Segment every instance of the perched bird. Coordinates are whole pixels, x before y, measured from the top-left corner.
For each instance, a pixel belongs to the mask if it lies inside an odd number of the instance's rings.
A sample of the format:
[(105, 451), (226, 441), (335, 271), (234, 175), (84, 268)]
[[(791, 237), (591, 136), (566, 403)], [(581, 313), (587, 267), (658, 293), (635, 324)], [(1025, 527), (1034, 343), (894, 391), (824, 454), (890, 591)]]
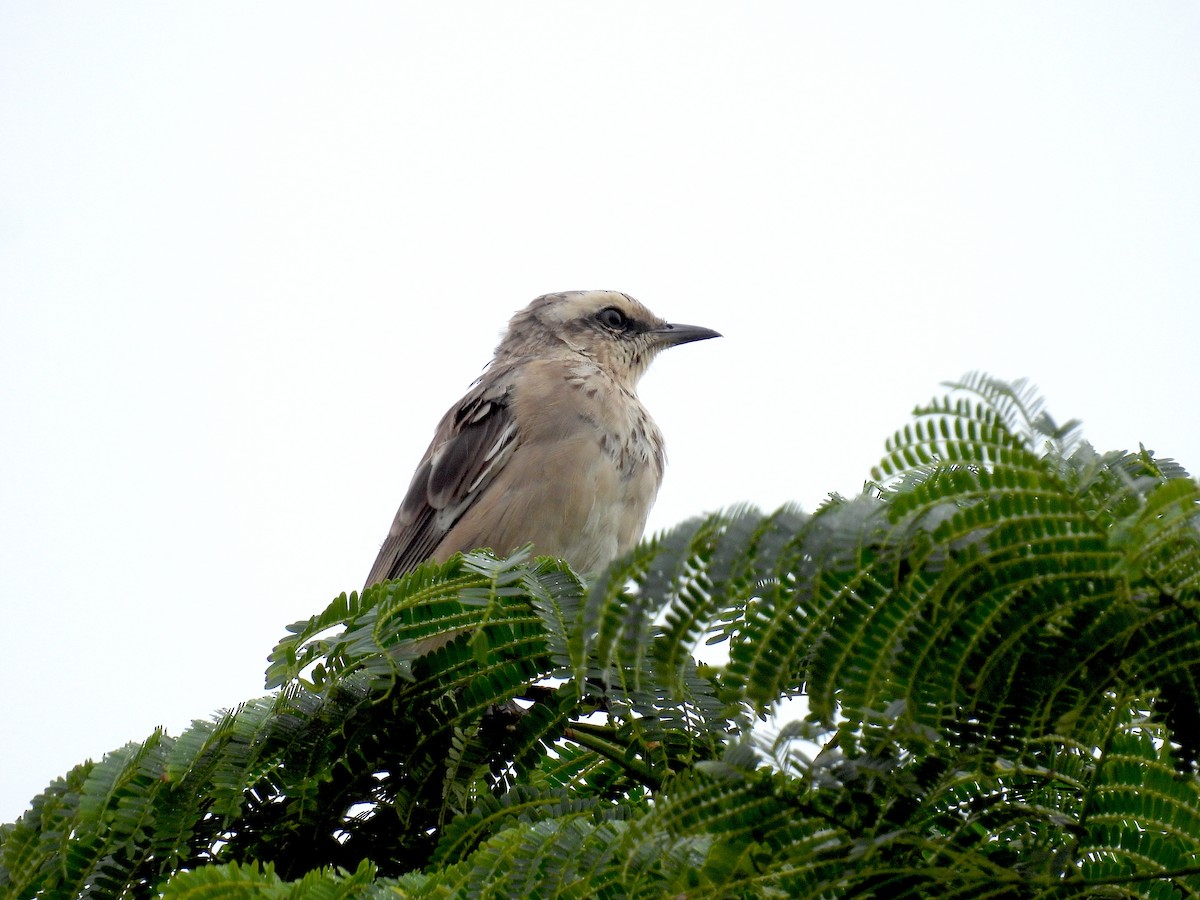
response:
[(531, 542), (535, 553), (563, 558), (579, 573), (595, 573), (638, 543), (662, 479), (665, 460), (662, 434), (636, 395), (637, 382), (657, 353), (667, 347), (720, 336), (709, 328), (666, 323), (629, 295), (611, 291), (572, 291), (539, 296), (511, 320), (490, 364), (464, 397), (446, 413), (419, 465), (364, 586), (400, 576), (426, 560), (445, 561), (456, 552), (485, 547), (504, 554)]

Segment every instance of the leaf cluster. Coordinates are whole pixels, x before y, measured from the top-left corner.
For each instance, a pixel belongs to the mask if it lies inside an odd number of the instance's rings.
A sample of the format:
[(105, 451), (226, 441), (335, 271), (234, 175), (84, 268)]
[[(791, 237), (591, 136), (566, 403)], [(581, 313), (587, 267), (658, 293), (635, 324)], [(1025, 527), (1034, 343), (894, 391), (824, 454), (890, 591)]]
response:
[[(1099, 454), (1080, 439), (1075, 423), (1057, 426), (1028, 387), (970, 375), (893, 436), (868, 488), (856, 499), (833, 497), (814, 514), (741, 508), (687, 523), (644, 544), (588, 586), (558, 560), (468, 554), (333, 602), (324, 612), (292, 627), (270, 656), (267, 685), (275, 691), (171, 737), (161, 733), (78, 767), (48, 787), (19, 821), (0, 827), (0, 889), (14, 896), (218, 896), (238, 887), (262, 896), (567, 897), (1186, 897), (1200, 895), (1200, 488), (1175, 464), (1146, 452)], [(772, 713), (800, 696), (808, 713), (771, 733)]]

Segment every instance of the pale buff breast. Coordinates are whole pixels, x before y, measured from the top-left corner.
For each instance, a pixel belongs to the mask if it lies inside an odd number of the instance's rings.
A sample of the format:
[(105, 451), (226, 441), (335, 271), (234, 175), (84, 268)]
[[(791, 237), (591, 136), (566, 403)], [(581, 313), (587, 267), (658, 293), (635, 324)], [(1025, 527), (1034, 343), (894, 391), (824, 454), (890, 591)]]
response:
[(532, 541), (536, 554), (563, 557), (580, 573), (596, 572), (639, 542), (663, 475), (664, 455), (662, 435), (638, 399), (593, 365), (574, 361), (538, 360), (526, 365), (514, 381), (513, 408), (519, 430), (518, 444), (511, 459), (478, 502), (489, 510), (468, 529), (457, 525), (439, 548), (439, 558), (491, 541), (493, 549), (503, 554)]

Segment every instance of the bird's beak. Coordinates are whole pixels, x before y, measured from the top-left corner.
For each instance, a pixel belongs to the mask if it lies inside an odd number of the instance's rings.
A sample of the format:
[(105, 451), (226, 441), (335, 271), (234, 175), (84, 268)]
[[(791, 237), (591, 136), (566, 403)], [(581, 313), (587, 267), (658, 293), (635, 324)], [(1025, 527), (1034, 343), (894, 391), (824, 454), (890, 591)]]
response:
[(668, 347), (722, 336), (719, 332), (705, 327), (674, 323), (670, 323), (653, 329), (649, 333), (655, 336), (657, 343), (664, 347)]

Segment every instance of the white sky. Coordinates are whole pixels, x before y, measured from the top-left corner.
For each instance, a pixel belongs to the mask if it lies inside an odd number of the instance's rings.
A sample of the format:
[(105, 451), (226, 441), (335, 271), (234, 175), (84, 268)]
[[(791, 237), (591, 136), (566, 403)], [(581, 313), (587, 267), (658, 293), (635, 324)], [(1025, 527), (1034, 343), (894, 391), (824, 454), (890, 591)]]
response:
[(1191, 3), (793, 4), (84, 4), (7, 0), (0, 9), (0, 569), (5, 685), (0, 695), (0, 822), (76, 762), (259, 694), (266, 655), (285, 627), (362, 582), (436, 421), (480, 371), (510, 314), (543, 291), (589, 287), (626, 290), (669, 319), (718, 328), (726, 338), (673, 350), (654, 364), (641, 393), (667, 435), (671, 461), (651, 529), (737, 502), (818, 504), (829, 491), (855, 492), (913, 406), (970, 369), (1034, 380), (1059, 418), (1079, 417), (1098, 449), (1149, 447), (1200, 471), (1195, 344), (1200, 331), (1200, 6)]

